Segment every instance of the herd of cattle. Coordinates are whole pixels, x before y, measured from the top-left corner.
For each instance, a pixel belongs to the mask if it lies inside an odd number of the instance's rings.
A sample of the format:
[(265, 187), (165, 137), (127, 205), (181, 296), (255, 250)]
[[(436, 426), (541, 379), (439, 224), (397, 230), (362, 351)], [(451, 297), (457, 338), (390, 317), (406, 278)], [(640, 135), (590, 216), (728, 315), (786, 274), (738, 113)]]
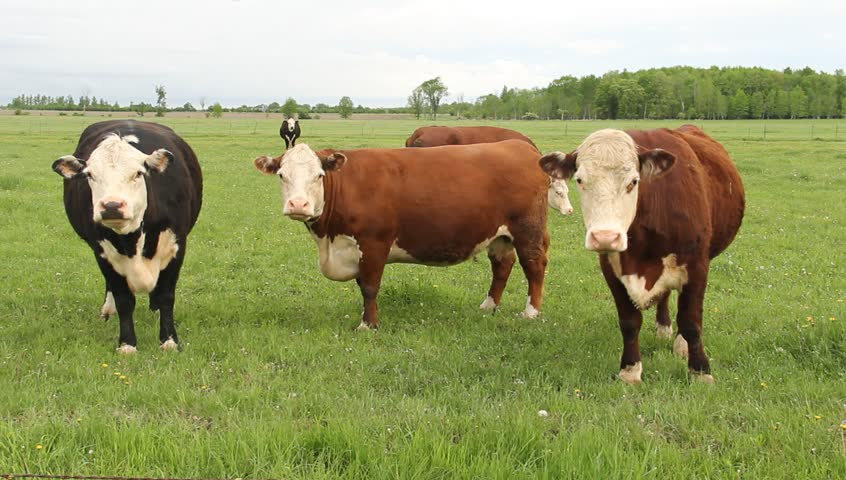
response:
[[(535, 318), (541, 308), (550, 237), (547, 227), (547, 208), (571, 214), (566, 181), (576, 179), (586, 228), (585, 248), (598, 253), (600, 267), (616, 304), (623, 341), (619, 378), (628, 383), (641, 383), (642, 369), (638, 340), (643, 310), (657, 304), (657, 334), (672, 338), (668, 301), (671, 290), (679, 291), (675, 352), (687, 358), (692, 376), (713, 383), (702, 342), (702, 311), (710, 261), (732, 243), (744, 214), (744, 188), (737, 170), (723, 146), (694, 126), (646, 131), (602, 129), (588, 136), (573, 152), (542, 154), (530, 139), (515, 131), (492, 127), (421, 127), (408, 138), (405, 149), (314, 150), (295, 141), (301, 134), (298, 122), (285, 121), (280, 130), (287, 150), (278, 157), (261, 156), (253, 162), (259, 171), (280, 177), (284, 215), (305, 225), (317, 245), (320, 271), (337, 282), (355, 279), (365, 301), (360, 330), (379, 327), (377, 296), (386, 263), (409, 263), (438, 266), (455, 265), (486, 251), (491, 262), (492, 282), (480, 309), (496, 310), (514, 264), (518, 261), (528, 281), (528, 298), (522, 317)], [(52, 169), (64, 177), (64, 204), (73, 229), (91, 248), (107, 284), (101, 316), (119, 315), (119, 353), (136, 352), (133, 316), (136, 294), (149, 293), (151, 310), (160, 312), (160, 346), (164, 351), (180, 348), (173, 317), (176, 282), (186, 254), (188, 235), (199, 216), (202, 200), (202, 175), (197, 157), (188, 144), (168, 127), (128, 119), (95, 123), (84, 130), (74, 153), (54, 161)]]

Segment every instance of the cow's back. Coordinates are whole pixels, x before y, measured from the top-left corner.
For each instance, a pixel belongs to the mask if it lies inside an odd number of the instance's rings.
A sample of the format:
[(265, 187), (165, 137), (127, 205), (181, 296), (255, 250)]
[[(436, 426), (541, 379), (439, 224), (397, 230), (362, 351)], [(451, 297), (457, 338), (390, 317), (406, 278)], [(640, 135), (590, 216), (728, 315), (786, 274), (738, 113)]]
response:
[(741, 225), (745, 207), (745, 193), (742, 181), (737, 168), (724, 147), (697, 127), (692, 125), (685, 125), (677, 129), (678, 134), (689, 144), (696, 154), (703, 166), (707, 176), (705, 185), (711, 212), (713, 233), (710, 245), (710, 258), (714, 258), (727, 248), (735, 237)]
[(519, 140), (527, 143), (537, 149), (536, 145), (527, 137), (519, 132), (504, 128), (485, 126), (462, 127), (429, 126), (416, 129), (406, 142), (406, 147), (429, 147), (449, 145), (467, 145), (483, 143), (493, 143), (508, 140)]

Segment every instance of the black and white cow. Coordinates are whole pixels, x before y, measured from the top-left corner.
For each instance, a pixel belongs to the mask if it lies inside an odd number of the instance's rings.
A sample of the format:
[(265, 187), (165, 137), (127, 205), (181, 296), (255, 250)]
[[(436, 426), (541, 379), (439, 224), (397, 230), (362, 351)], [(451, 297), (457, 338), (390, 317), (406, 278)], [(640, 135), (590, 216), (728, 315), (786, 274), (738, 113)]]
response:
[(286, 150), (295, 144), (297, 139), (300, 137), (301, 131), (298, 120), (292, 117), (284, 121), (280, 128), (280, 136), (284, 139), (286, 146)]
[(92, 249), (106, 284), (105, 301), (101, 309), (101, 316), (107, 319), (117, 313), (120, 320), (119, 353), (135, 353), (137, 344), (133, 320), (136, 293), (149, 293), (151, 310), (160, 312), (160, 345), (163, 350), (178, 349), (178, 339), (174, 324), (173, 313), (176, 284), (185, 255), (187, 237), (200, 212), (202, 199), (202, 175), (196, 155), (187, 143), (168, 127), (157, 124), (127, 120), (113, 120), (93, 124), (83, 131), (74, 154), (62, 157), (53, 163), (52, 169), (64, 177), (64, 204), (69, 221), (76, 232)]

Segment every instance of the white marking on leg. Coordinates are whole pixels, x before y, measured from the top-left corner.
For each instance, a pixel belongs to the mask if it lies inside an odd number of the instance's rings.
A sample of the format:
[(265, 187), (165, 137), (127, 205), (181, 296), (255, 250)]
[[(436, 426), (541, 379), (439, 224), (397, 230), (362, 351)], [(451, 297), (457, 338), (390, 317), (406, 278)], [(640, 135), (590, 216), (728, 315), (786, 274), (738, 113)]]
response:
[(491, 296), (488, 296), (482, 303), (479, 308), (483, 310), (486, 310), (491, 311), (496, 309), (497, 305), (494, 300)]
[(372, 329), (363, 321), (362, 321), (358, 327), (357, 326), (356, 330), (361, 331), (368, 331)]
[(621, 369), (618, 375), (621, 380), (626, 383), (631, 384), (639, 384), (643, 381), (641, 380), (642, 372), (642, 364), (639, 360), (636, 364), (627, 366), (625, 368)]
[(689, 369), (689, 374), (691, 378), (695, 381), (697, 381), (708, 384), (715, 384), (715, 379), (711, 374), (707, 374), (702, 372)]
[(173, 337), (169, 337), (166, 341), (161, 344), (160, 347), (162, 351), (177, 351), (178, 349), (178, 344), (171, 338)]
[(688, 344), (681, 334), (677, 334), (673, 345), (673, 349), (674, 353), (686, 359), (689, 357)]
[(527, 297), (527, 302), (525, 310), (521, 312), (521, 316), (528, 319), (533, 319), (537, 317), (540, 312), (531, 304), (531, 297)]
[(663, 325), (656, 322), (656, 334), (657, 338), (662, 339), (668, 339), (672, 338), (673, 330), (671, 325)]
[(100, 316), (107, 319), (111, 316), (117, 314), (116, 307), (114, 297), (111, 291), (107, 291), (104, 303), (101, 309)]
[(119, 354), (128, 355), (137, 353), (137, 350), (135, 346), (133, 346), (126, 344), (121, 344), (119, 348), (117, 350)]

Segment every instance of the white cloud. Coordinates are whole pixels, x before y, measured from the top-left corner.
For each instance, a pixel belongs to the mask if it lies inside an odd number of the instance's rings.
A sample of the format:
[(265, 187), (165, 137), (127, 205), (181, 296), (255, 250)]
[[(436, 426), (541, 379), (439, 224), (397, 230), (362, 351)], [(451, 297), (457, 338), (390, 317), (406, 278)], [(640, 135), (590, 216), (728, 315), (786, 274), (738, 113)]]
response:
[(846, 66), (838, 40), (846, 15), (840, 1), (799, 2), (788, 0), (713, 0), (707, 4), (661, 0), (587, 2), (527, 1), (363, 1), (279, 2), (274, 0), (208, 1), (149, 0), (143, 4), (108, 1), (32, 1), (0, 0), (5, 22), (0, 34), (0, 104), (21, 93), (79, 96), (86, 87), (95, 95), (122, 102), (155, 100), (154, 84), (165, 83), (170, 104), (194, 102), (201, 96), (235, 105), (280, 101), (287, 97), (333, 103), (346, 94), (359, 103), (401, 105), (414, 85), (440, 75), (454, 94), (464, 93), (466, 99), (500, 90), (503, 86), (528, 88), (542, 86), (562, 75), (602, 74), (606, 71), (678, 65), (759, 65), (772, 68), (809, 66), (828, 71)]

